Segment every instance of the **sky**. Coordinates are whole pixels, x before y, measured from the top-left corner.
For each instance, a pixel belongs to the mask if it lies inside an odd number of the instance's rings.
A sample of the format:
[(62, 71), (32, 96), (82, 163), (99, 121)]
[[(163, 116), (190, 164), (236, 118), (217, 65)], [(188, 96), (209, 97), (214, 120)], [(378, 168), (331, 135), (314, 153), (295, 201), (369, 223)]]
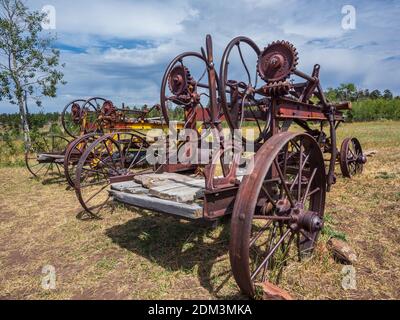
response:
[[(124, 102), (129, 105), (153, 105), (159, 102), (161, 80), (168, 63), (177, 55), (185, 51), (199, 51), (207, 34), (213, 35), (215, 60), (218, 67), (224, 49), (231, 39), (240, 35), (251, 37), (262, 49), (274, 40), (287, 40), (294, 44), (299, 53), (299, 69), (310, 74), (314, 64), (321, 64), (321, 80), (323, 88), (336, 87), (342, 83), (354, 82), (359, 88), (380, 89), (389, 89), (400, 96), (400, 83), (398, 79), (400, 68), (400, 0), (349, 0), (345, 1), (275, 0), (231, 0), (227, 1), (205, 0), (149, 0), (145, 1), (127, 0), (87, 0), (83, 1), (39, 0), (27, 0), (26, 4), (30, 9), (39, 10), (46, 5), (52, 5), (56, 11), (56, 29), (57, 39), (55, 46), (61, 50), (61, 62), (66, 63), (64, 71), (67, 84), (60, 87), (56, 98), (43, 100), (43, 109), (38, 108), (29, 100), (29, 112), (44, 112), (60, 111), (70, 100), (95, 96), (103, 96), (113, 101), (118, 105)], [(344, 29), (342, 21), (346, 14), (341, 11), (344, 5), (352, 5), (355, 9), (356, 24), (354, 29)], [(0, 112), (16, 112), (17, 108), (2, 100), (0, 104)]]

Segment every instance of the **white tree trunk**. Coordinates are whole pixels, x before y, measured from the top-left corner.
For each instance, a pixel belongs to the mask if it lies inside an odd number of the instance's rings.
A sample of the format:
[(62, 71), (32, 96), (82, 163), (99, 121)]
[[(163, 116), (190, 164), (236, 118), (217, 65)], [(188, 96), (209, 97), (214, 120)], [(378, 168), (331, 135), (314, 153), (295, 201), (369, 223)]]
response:
[(25, 102), (23, 97), (20, 97), (18, 100), (19, 109), (21, 121), (21, 125), (24, 135), (25, 152), (26, 151), (28, 151), (31, 146), (30, 133), (28, 121), (25, 106)]
[(12, 62), (12, 69), (10, 70), (15, 83), (16, 91), (15, 93), (17, 97), (21, 121), (21, 125), (24, 135), (24, 141), (25, 149), (26, 153), (30, 149), (31, 145), (30, 133), (28, 121), (25, 106), (25, 101), (21, 87), (21, 86), (18, 79), (18, 75), (16, 74), (17, 66), (15, 55), (12, 54), (11, 58)]

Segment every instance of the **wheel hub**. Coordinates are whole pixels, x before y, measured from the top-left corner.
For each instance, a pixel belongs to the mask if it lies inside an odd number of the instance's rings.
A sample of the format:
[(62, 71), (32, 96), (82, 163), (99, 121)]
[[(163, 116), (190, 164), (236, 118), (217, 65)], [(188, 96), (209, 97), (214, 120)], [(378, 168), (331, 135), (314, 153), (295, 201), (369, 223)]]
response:
[(321, 231), (324, 225), (322, 218), (317, 214), (317, 213), (298, 208), (295, 208), (292, 212), (293, 224), (292, 222), (291, 228), (295, 230), (298, 230), (302, 229), (308, 232), (312, 233)]
[(367, 157), (364, 155), (360, 155), (357, 160), (358, 163), (361, 164), (366, 164), (367, 162)]

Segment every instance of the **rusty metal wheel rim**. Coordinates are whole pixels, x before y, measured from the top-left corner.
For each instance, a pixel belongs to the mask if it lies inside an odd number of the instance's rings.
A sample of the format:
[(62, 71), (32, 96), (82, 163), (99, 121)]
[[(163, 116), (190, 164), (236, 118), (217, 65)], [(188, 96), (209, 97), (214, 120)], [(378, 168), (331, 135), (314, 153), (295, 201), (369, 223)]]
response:
[(98, 138), (98, 134), (94, 133), (89, 134), (85, 135), (76, 139), (69, 144), (66, 151), (63, 165), (65, 177), (69, 186), (75, 189), (75, 182), (76, 168), (79, 162), (80, 157), (83, 155), (87, 147)]
[(98, 118), (100, 114), (103, 103), (107, 101), (107, 99), (100, 97), (92, 97), (84, 102), (81, 109), (81, 121), (86, 123), (82, 123), (81, 131), (85, 134), (94, 133), (98, 133), (102, 132), (102, 127), (101, 129), (98, 123)]
[(78, 104), (80, 108), (80, 112), (82, 110), (83, 104), (87, 101), (82, 99), (78, 99), (72, 101), (65, 106), (62, 112), (61, 117), (61, 123), (64, 130), (70, 137), (75, 138), (80, 134), (80, 115), (79, 118), (79, 124), (75, 124), (77, 125), (77, 132), (73, 131), (72, 127), (68, 124), (69, 119), (68, 118), (71, 112), (68, 112), (72, 110), (68, 110), (75, 104)]
[[(258, 135), (255, 139), (255, 143), (259, 143), (267, 138), (271, 119), (271, 114), (267, 110), (264, 121), (255, 116), (257, 112), (262, 112), (260, 102), (265, 97), (256, 97), (255, 91), (257, 91), (258, 84), (262, 82), (257, 71), (256, 65), (250, 68), (243, 53), (241, 45), (245, 45), (254, 53), (256, 58), (260, 57), (261, 52), (258, 46), (250, 39), (246, 37), (237, 37), (228, 44), (224, 52), (221, 64), (219, 77), (220, 81), (219, 86), (219, 93), (225, 117), (231, 130), (240, 129), (242, 125), (245, 109), (254, 115), (256, 125), (258, 129)], [(244, 72), (247, 76), (247, 83), (240, 81), (235, 81), (238, 79), (229, 79), (229, 67), (232, 63), (230, 60), (232, 55), (236, 53), (236, 48), (240, 59), (240, 64), (244, 67)], [(238, 92), (243, 102), (237, 102), (232, 107), (232, 93), (234, 90)]]
[[(110, 196), (108, 192), (108, 188), (111, 184), (110, 177), (115, 176), (124, 176), (129, 174), (140, 165), (144, 165), (146, 160), (143, 156), (132, 156), (132, 150), (138, 150), (137, 154), (146, 151), (149, 145), (144, 137), (130, 133), (118, 132), (103, 136), (94, 141), (86, 150), (80, 159), (76, 171), (75, 186), (75, 190), (78, 200), (85, 211), (93, 218), (101, 218), (110, 203)], [(84, 189), (94, 186), (95, 190), (89, 195), (86, 194)]]
[[(255, 283), (264, 280), (271, 275), (277, 276), (272, 281), (279, 281), (291, 247), (295, 245), (300, 253), (311, 253), (319, 233), (322, 228), (325, 203), (326, 183), (325, 169), (321, 151), (315, 140), (306, 134), (282, 133), (274, 136), (260, 149), (255, 158), (255, 169), (250, 175), (245, 177), (241, 185), (235, 205), (232, 217), (230, 251), (231, 266), (236, 281), (243, 293), (251, 297), (256, 295)], [(282, 251), (283, 256), (281, 264), (274, 274), (269, 270), (271, 262), (275, 258), (277, 250)], [(270, 176), (272, 166), (279, 173), (275, 163), (278, 163), (284, 181), (292, 174), (292, 187), (278, 182), (283, 180), (279, 174), (275, 177)], [(298, 160), (295, 152), (289, 152), (289, 145), (294, 146), (295, 141), (299, 145)], [(298, 165), (297, 176), (295, 170), (288, 165)], [(254, 236), (255, 226), (259, 228), (259, 234)], [(297, 181), (301, 181), (300, 195)], [(272, 241), (269, 236), (275, 231)], [(259, 253), (259, 258), (254, 256), (254, 252)], [(280, 239), (275, 237), (279, 231)], [(301, 254), (297, 254), (297, 258), (301, 258)], [(299, 167), (303, 167), (300, 174)], [(286, 170), (284, 164), (286, 159)]]
[[(160, 102), (162, 113), (167, 125), (169, 125), (170, 119), (170, 108), (168, 104), (171, 103), (175, 104), (175, 107), (185, 108), (193, 107), (193, 101), (181, 101), (174, 96), (175, 93), (188, 93), (193, 98), (199, 88), (197, 84), (207, 77), (207, 63), (205, 59), (201, 54), (194, 52), (187, 52), (177, 56), (175, 59), (174, 58), (168, 66), (164, 74), (161, 86), (160, 98)], [(204, 71), (198, 78), (194, 78), (189, 68), (189, 64), (194, 61), (197, 61), (203, 65)], [(175, 85), (171, 79), (171, 75), (178, 73), (181, 74), (181, 81), (185, 82), (178, 85)], [(189, 89), (186, 81), (191, 81), (196, 83), (194, 87), (190, 89), (190, 92), (187, 92)], [(200, 106), (204, 109), (208, 106), (198, 101), (196, 106)], [(202, 92), (200, 95), (205, 96)], [(183, 77), (182, 73), (185, 73)], [(193, 120), (192, 118), (187, 120)]]
[(362, 149), (361, 145), (358, 139), (354, 138), (346, 138), (342, 144), (340, 155), (340, 164), (342, 173), (344, 177), (351, 178), (354, 176), (363, 172), (363, 167), (365, 160)]
[[(28, 151), (24, 154), (25, 166), (35, 179), (43, 179), (50, 174), (60, 177), (63, 175), (61, 168), (61, 164), (54, 162), (39, 162), (38, 157), (39, 154), (56, 154), (61, 156), (65, 154), (65, 149), (63, 146), (60, 150), (58, 144), (56, 149), (55, 139), (62, 141), (65, 145), (69, 145), (69, 140), (64, 137), (55, 135), (50, 136), (46, 137), (42, 135), (40, 137), (35, 139), (32, 141)], [(41, 142), (39, 144), (38, 138)]]

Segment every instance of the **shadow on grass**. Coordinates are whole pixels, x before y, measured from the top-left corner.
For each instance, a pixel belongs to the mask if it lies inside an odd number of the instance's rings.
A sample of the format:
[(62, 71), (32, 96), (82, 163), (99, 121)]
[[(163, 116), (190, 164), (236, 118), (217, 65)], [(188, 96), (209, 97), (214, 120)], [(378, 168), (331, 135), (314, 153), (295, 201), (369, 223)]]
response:
[(49, 172), (43, 177), (37, 178), (33, 177), (30, 179), (33, 179), (37, 181), (40, 181), (42, 185), (48, 185), (59, 184), (59, 185), (68, 183), (67, 182), (65, 176), (62, 174), (57, 173), (59, 172)]
[[(197, 268), (197, 274), (201, 285), (215, 297), (219, 299), (245, 299), (240, 293), (232, 293), (232, 287), (226, 288), (234, 281), (230, 268), (228, 253), (229, 244), (230, 220), (226, 219), (219, 221), (217, 226), (203, 222), (188, 222), (163, 215), (143, 213), (140, 217), (129, 221), (124, 224), (112, 227), (106, 231), (107, 236), (111, 238), (113, 242), (123, 248), (140, 255), (161, 266), (168, 271), (176, 271), (180, 270), (192, 274)], [(226, 289), (230, 292), (226, 294)]]

